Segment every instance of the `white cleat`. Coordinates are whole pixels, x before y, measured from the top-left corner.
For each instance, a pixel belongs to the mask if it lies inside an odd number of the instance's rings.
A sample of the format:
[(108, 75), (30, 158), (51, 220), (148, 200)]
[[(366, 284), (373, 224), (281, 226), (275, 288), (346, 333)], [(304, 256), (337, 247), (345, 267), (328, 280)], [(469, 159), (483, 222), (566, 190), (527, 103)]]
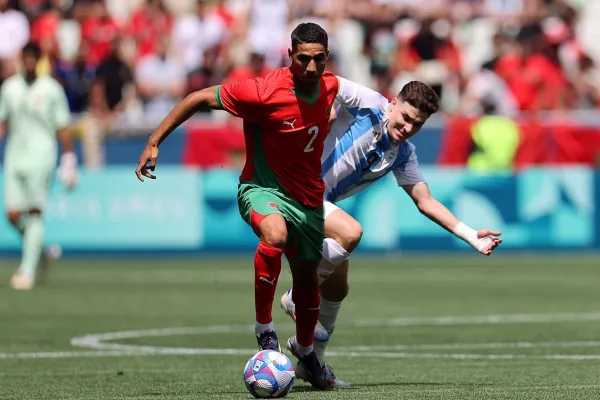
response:
[(18, 290), (32, 290), (35, 285), (34, 279), (28, 276), (17, 272), (11, 278), (10, 283), (13, 289)]
[[(292, 289), (288, 289), (282, 296), (280, 300), (281, 307), (285, 312), (288, 315), (296, 322), (295, 306), (291, 295)], [(315, 329), (314, 335), (313, 337), (315, 341), (324, 342), (328, 341), (330, 335), (320, 322), (317, 322)]]
[[(327, 382), (328, 384), (327, 389), (342, 388), (347, 388), (352, 387), (350, 383), (340, 380), (335, 374), (333, 370), (330, 365), (325, 365), (325, 370)], [(296, 378), (303, 380), (308, 382), (307, 378), (307, 374), (302, 364), (298, 362), (295, 367), (295, 374)]]

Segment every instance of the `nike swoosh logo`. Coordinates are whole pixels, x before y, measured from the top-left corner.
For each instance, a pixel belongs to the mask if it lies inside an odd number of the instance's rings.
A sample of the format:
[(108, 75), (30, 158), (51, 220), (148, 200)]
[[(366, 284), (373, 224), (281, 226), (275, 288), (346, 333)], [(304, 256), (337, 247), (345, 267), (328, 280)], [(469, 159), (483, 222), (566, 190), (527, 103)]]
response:
[(259, 280), (267, 283), (271, 285), (274, 285), (274, 281), (277, 279), (275, 278), (271, 281), (270, 281), (264, 277), (260, 277)]

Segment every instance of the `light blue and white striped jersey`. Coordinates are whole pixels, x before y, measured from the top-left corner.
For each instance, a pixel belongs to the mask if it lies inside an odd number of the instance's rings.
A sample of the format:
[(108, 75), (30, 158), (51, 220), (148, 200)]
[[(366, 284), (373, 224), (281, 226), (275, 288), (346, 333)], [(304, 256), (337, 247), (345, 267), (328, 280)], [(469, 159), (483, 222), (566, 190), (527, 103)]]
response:
[(425, 181), (418, 169), (418, 163), (414, 145), (408, 141), (400, 143), (392, 141), (387, 131), (387, 118), (386, 114), (389, 104), (388, 100), (377, 92), (340, 77), (340, 86), (335, 102), (337, 117), (325, 142), (322, 160), (322, 177), (326, 185), (325, 200), (335, 203), (359, 192), (392, 170), (399, 186), (421, 183)]

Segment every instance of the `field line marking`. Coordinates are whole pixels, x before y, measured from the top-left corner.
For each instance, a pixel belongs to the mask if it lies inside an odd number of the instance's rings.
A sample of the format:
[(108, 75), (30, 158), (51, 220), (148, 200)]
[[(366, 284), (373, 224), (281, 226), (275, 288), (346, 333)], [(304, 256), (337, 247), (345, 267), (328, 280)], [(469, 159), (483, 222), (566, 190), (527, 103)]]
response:
[[(357, 327), (413, 326), (446, 325), (489, 324), (534, 323), (586, 321), (600, 321), (600, 312), (593, 313), (570, 313), (548, 314), (522, 314), (467, 316), (419, 317), (412, 317), (394, 318), (386, 320), (379, 319), (371, 320), (358, 320), (348, 324), (340, 323), (340, 327), (347, 325)], [(82, 347), (102, 349), (109, 349), (102, 342), (111, 340), (167, 336), (239, 333), (254, 332), (254, 325), (216, 325), (218, 326), (168, 328), (160, 329), (134, 330), (106, 333), (94, 334), (73, 338), (70, 343), (76, 347)], [(294, 329), (294, 324), (278, 324), (279, 328)]]
[[(151, 351), (149, 346), (147, 351), (115, 351), (48, 352), (8, 353), (0, 353), (0, 359), (45, 359), (68, 358), (115, 357), (172, 355), (252, 355), (256, 353), (256, 349), (204, 349), (182, 348), (162, 348), (158, 347)], [(600, 361), (600, 355), (576, 355), (560, 354), (538, 355), (514, 354), (483, 354), (455, 353), (450, 354), (434, 353), (376, 352), (372, 353), (331, 351), (326, 354), (331, 357), (366, 358), (393, 358), (416, 359), (446, 359), (469, 360), (513, 360), (517, 359), (540, 360), (563, 360), (586, 361)]]
[(349, 346), (335, 347), (339, 351), (387, 351), (410, 350), (447, 350), (470, 349), (516, 349), (539, 348), (562, 348), (585, 347), (600, 347), (600, 341), (558, 341), (554, 342), (550, 341), (548, 342), (506, 342), (474, 343), (431, 344), (394, 345), (366, 346)]

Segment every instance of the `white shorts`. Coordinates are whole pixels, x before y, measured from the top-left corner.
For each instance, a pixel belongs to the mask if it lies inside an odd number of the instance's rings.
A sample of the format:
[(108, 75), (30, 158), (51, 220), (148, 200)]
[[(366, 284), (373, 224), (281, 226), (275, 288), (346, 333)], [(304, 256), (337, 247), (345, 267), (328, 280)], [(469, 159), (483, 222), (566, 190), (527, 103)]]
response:
[(324, 220), (332, 213), (337, 210), (340, 209), (337, 205), (328, 201), (324, 201), (323, 206), (323, 207)]

